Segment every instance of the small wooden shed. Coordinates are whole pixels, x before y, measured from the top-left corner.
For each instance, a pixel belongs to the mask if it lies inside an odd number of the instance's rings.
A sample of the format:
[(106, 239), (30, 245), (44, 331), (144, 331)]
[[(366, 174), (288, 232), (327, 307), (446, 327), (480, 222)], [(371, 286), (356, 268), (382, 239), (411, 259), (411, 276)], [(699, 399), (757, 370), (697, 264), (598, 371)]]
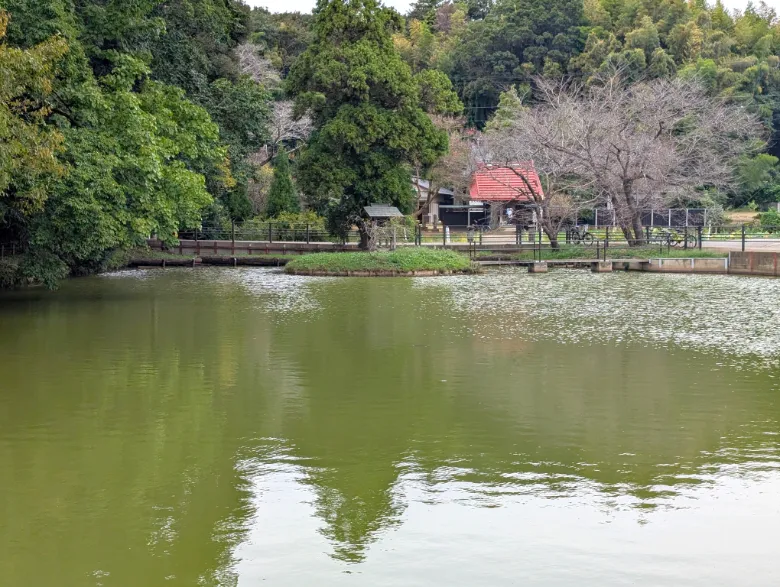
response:
[(371, 205), (364, 207), (364, 214), (373, 222), (375, 222), (379, 225), (385, 224), (393, 218), (401, 218), (404, 216), (397, 207), (386, 204), (382, 204), (372, 203)]

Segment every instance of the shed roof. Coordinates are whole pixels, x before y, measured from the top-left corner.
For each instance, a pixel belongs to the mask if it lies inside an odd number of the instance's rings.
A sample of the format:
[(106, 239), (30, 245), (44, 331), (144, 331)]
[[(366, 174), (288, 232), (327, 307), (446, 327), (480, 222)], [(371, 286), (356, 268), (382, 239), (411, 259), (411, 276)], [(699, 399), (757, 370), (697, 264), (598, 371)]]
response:
[(403, 217), (403, 215), (397, 207), (386, 204), (378, 204), (374, 203), (364, 208), (364, 211), (369, 217), (374, 219), (383, 218)]
[(537, 195), (544, 196), (539, 176), (535, 169), (533, 161), (529, 161), (508, 165), (484, 165), (478, 168), (473, 175), (470, 190), (470, 196), (471, 200), (492, 201), (528, 201), (532, 199), (532, 194), (528, 185)]

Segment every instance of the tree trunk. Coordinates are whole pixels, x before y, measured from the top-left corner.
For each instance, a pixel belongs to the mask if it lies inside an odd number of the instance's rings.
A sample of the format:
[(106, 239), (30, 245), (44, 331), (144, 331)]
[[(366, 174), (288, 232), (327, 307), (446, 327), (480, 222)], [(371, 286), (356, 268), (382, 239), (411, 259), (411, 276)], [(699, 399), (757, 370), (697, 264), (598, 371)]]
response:
[(629, 246), (633, 246), (634, 238), (635, 238), (631, 228), (632, 227), (621, 222), (620, 228), (629, 245)]
[(372, 251), (376, 250), (376, 240), (372, 224), (361, 219), (357, 224), (360, 238), (359, 249), (366, 251)]
[(632, 219), (634, 232), (635, 233), (637, 246), (646, 244), (645, 236), (641, 221), (641, 213), (637, 211)]
[(641, 246), (645, 244), (645, 238), (641, 223), (641, 213), (638, 209), (634, 200), (632, 191), (633, 187), (633, 182), (628, 180), (623, 180), (623, 190), (630, 217), (630, 226), (626, 227), (629, 233), (633, 233), (633, 239), (629, 239), (630, 246)]
[(544, 232), (548, 237), (552, 249), (556, 251), (560, 249), (558, 238), (558, 230), (554, 230), (553, 227), (549, 226), (547, 223), (543, 223), (542, 226)]

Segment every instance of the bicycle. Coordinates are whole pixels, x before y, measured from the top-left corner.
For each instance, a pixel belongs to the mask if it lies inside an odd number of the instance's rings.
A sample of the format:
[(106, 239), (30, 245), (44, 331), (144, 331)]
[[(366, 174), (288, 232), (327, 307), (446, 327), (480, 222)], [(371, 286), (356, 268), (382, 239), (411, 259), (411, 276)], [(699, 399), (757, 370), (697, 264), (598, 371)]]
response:
[(673, 230), (662, 230), (654, 229), (650, 236), (649, 243), (664, 244), (670, 246), (677, 247), (684, 246), (687, 241), (688, 248), (695, 248), (698, 244), (697, 235), (689, 233), (686, 235)]
[(595, 239), (592, 233), (588, 232), (588, 225), (583, 226), (577, 226), (571, 227), (568, 231), (568, 236), (570, 244), (589, 246), (593, 245)]

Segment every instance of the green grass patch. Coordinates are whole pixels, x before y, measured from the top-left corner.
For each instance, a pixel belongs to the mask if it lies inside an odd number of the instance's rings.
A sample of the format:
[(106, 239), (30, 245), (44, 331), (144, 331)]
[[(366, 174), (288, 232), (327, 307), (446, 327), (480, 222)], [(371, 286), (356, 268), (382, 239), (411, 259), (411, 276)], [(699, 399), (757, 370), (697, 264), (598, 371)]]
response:
[(474, 267), (468, 257), (455, 251), (435, 249), (423, 247), (402, 247), (394, 251), (382, 252), (315, 253), (297, 256), (287, 264), (286, 268), (288, 272), (303, 271), (339, 273), (354, 271), (396, 271), (400, 272), (423, 271), (443, 271), (464, 272), (473, 271)]

